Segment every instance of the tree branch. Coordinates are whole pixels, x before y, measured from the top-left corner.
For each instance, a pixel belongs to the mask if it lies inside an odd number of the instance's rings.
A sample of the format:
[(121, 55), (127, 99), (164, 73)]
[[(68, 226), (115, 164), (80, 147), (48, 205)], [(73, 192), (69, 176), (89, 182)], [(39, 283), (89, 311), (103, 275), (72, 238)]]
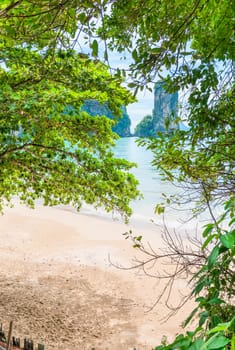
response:
[(3, 8), (0, 12), (0, 17), (5, 18), (3, 17), (7, 17), (7, 13), (11, 10), (19, 5), (23, 2), (23, 0), (19, 0), (15, 2), (13, 2), (4, 9)]

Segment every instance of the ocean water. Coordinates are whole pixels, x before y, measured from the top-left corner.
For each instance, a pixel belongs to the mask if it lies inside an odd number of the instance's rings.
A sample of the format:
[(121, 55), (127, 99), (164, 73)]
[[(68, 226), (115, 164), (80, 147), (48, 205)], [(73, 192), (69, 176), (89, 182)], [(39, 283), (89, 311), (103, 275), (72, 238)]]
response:
[(172, 184), (162, 181), (159, 171), (153, 167), (151, 163), (153, 159), (153, 155), (151, 151), (143, 147), (138, 146), (136, 142), (137, 138), (130, 137), (128, 138), (122, 138), (118, 140), (114, 149), (114, 153), (116, 157), (125, 159), (131, 162), (136, 163), (137, 167), (131, 169), (131, 171), (135, 176), (139, 182), (139, 189), (143, 195), (143, 199), (131, 202), (131, 206), (135, 215), (145, 216), (149, 218), (155, 216), (154, 211), (156, 204), (162, 201), (162, 193), (170, 194), (174, 194), (176, 192), (176, 188)]
[[(158, 222), (163, 220), (159, 216), (155, 214), (155, 206), (163, 201), (162, 193), (169, 195), (176, 194), (176, 189), (173, 185), (162, 180), (159, 172), (156, 168), (152, 166), (153, 154), (152, 152), (144, 147), (138, 146), (136, 142), (138, 138), (132, 137), (121, 138), (116, 141), (116, 144), (112, 151), (113, 151), (115, 157), (124, 159), (137, 164), (135, 168), (134, 166), (130, 171), (135, 176), (139, 183), (138, 188), (143, 196), (143, 198), (133, 201), (130, 204), (133, 212), (132, 219), (136, 219), (140, 221), (149, 222), (153, 220)], [(92, 206), (84, 204), (82, 210), (82, 211), (88, 214), (96, 213), (94, 214), (105, 217), (110, 216), (101, 209), (94, 210)], [(119, 217), (112, 213), (113, 218), (117, 218)]]
[[(135, 176), (139, 182), (139, 189), (144, 197), (139, 200), (132, 201), (130, 205), (132, 209), (133, 213), (129, 221), (139, 226), (147, 224), (154, 225), (154, 224), (162, 226), (164, 222), (167, 227), (181, 232), (186, 231), (194, 234), (198, 228), (202, 228), (207, 223), (209, 219), (208, 213), (204, 212), (200, 217), (192, 218), (192, 213), (191, 208), (194, 204), (189, 202), (179, 208), (171, 206), (167, 207), (163, 215), (159, 215), (155, 213), (155, 209), (156, 205), (164, 201), (163, 194), (170, 196), (180, 194), (181, 190), (173, 185), (174, 184), (162, 180), (161, 176), (158, 170), (152, 166), (153, 155), (151, 151), (143, 147), (138, 146), (136, 142), (137, 138), (131, 137), (127, 138), (121, 138), (116, 142), (116, 146), (113, 148), (114, 156), (120, 158), (136, 163), (136, 167), (132, 168), (131, 171)], [(84, 214), (89, 215), (101, 216), (103, 218), (120, 220), (120, 217), (114, 213), (106, 213), (102, 208), (96, 209), (89, 205), (84, 204), (82, 211)]]
[[(148, 221), (153, 221), (158, 224), (163, 225), (163, 216), (155, 215), (155, 209), (156, 205), (164, 201), (163, 193), (169, 196), (176, 195), (180, 195), (183, 189), (180, 189), (169, 182), (163, 181), (159, 172), (156, 168), (152, 166), (153, 154), (152, 152), (144, 147), (138, 146), (136, 142), (137, 138), (131, 137), (129, 138), (122, 138), (118, 140), (114, 149), (114, 153), (116, 157), (123, 158), (137, 164), (137, 167), (132, 169), (132, 172), (139, 181), (139, 188), (143, 195), (143, 199), (135, 201), (132, 201), (131, 205), (133, 212), (133, 218), (137, 218), (140, 220)], [(189, 201), (180, 207), (175, 207), (171, 206), (167, 208), (164, 214), (164, 220), (168, 227), (189, 230), (193, 229), (195, 231), (197, 227), (201, 227), (207, 223), (210, 219), (209, 215), (206, 211), (196, 218), (192, 218), (193, 215), (191, 210), (195, 204)]]

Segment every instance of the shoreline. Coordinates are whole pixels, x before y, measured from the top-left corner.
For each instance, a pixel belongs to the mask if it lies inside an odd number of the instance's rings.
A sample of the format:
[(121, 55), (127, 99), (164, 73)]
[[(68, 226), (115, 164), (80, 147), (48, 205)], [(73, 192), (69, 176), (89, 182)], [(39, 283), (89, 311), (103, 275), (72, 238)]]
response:
[[(2, 323), (15, 319), (15, 336), (31, 337), (46, 345), (46, 350), (63, 349), (74, 349), (89, 350), (93, 347), (97, 350), (131, 350), (135, 347), (139, 350), (150, 349), (159, 344), (164, 335), (170, 340), (181, 330), (178, 326), (189, 314), (192, 306), (188, 305), (166, 323), (161, 323), (161, 319), (168, 312), (163, 302), (159, 303), (151, 312), (146, 312), (154, 303), (161, 284), (136, 270), (119, 269), (110, 263), (110, 259), (114, 264), (131, 267), (137, 253), (130, 242), (122, 234), (130, 229), (137, 235), (144, 233), (144, 238), (157, 248), (161, 247), (161, 228), (157, 225), (133, 222), (127, 226), (121, 222), (83, 212), (79, 213), (75, 212), (68, 207), (44, 207), (37, 204), (34, 210), (18, 204), (13, 208), (6, 208), (0, 220), (0, 264), (1, 268), (0, 281), (0, 314)], [(179, 290), (184, 290), (186, 282), (180, 281)], [(175, 302), (179, 296), (177, 292), (174, 296)]]

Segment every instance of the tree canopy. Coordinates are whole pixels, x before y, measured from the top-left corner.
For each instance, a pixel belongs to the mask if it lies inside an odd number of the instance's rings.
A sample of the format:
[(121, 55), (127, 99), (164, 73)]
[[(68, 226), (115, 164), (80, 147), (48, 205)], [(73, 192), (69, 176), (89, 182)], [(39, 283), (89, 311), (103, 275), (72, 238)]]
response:
[(140, 88), (145, 84), (160, 78), (164, 83), (164, 88), (170, 92), (179, 91), (185, 96), (184, 103), (178, 114), (178, 121), (185, 121), (190, 128), (186, 131), (175, 130), (172, 134), (166, 134), (161, 138), (147, 142), (150, 149), (154, 150), (155, 158), (154, 164), (164, 173), (167, 179), (188, 183), (200, 190), (202, 202), (207, 203), (211, 198), (224, 201), (228, 200), (234, 196), (235, 188), (234, 168), (235, 156), (234, 130), (235, 126), (234, 105), (234, 79), (233, 75), (234, 65), (234, 21), (232, 13), (233, 1), (227, 0), (219, 4), (216, 0), (204, 1), (184, 1), (158, 2), (150, 0), (142, 1), (135, 0), (126, 2), (121, 0), (112, 4), (111, 11), (104, 16), (102, 32), (109, 48), (118, 50), (121, 54), (127, 50), (132, 54), (133, 62), (130, 67), (131, 85)]
[[(24, 202), (32, 206), (36, 198), (42, 198), (45, 205), (66, 204), (70, 203), (79, 209), (83, 202), (103, 207), (108, 211), (116, 210), (126, 217), (131, 213), (129, 206), (130, 199), (138, 197), (137, 182), (129, 170), (133, 165), (124, 160), (114, 158), (111, 149), (117, 136), (112, 131), (113, 122), (104, 116), (94, 117), (80, 109), (86, 100), (94, 99), (108, 106), (115, 115), (121, 115), (121, 107), (134, 100), (131, 94), (121, 86), (121, 80), (112, 77), (104, 63), (65, 47), (66, 37), (72, 33), (72, 22), (77, 29), (77, 19), (72, 17), (79, 9), (81, 18), (85, 14), (81, 11), (93, 12), (91, 3), (91, 9), (87, 9), (87, 3), (80, 4), (81, 8), (73, 9), (72, 3), (77, 6), (77, 2), (65, 1), (60, 4), (41, 0), (36, 5), (30, 1), (2, 1), (0, 15), (1, 40), (0, 55), (1, 66), (0, 71), (0, 198), (1, 207), (16, 195)], [(65, 25), (67, 16), (70, 24)], [(64, 40), (64, 44), (60, 47), (59, 42)]]
[(137, 125), (134, 132), (135, 136), (139, 137), (143, 137), (156, 136), (154, 130), (153, 123), (153, 119), (152, 115), (146, 115)]

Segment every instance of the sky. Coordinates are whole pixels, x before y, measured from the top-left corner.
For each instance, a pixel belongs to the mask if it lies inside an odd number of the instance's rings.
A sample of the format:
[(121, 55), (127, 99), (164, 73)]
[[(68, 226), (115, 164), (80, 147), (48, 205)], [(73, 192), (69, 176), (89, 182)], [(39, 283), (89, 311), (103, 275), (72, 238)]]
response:
[[(145, 90), (141, 91), (137, 94), (137, 98), (138, 102), (136, 102), (127, 106), (127, 111), (129, 116), (131, 120), (131, 132), (133, 132), (135, 127), (145, 116), (149, 114), (151, 115), (154, 107), (154, 92), (151, 92), (147, 89), (143, 89)], [(119, 53), (109, 52), (109, 61), (112, 68), (114, 68), (127, 69), (129, 64), (131, 63), (131, 59), (128, 54), (125, 60), (121, 59)]]
[(127, 106), (127, 111), (129, 116), (131, 120), (131, 131), (133, 132), (135, 127), (143, 118), (145, 116), (149, 114), (152, 115), (152, 111), (154, 106), (154, 93), (147, 90), (146, 91), (140, 92), (137, 97), (138, 98), (138, 102), (131, 104)]

